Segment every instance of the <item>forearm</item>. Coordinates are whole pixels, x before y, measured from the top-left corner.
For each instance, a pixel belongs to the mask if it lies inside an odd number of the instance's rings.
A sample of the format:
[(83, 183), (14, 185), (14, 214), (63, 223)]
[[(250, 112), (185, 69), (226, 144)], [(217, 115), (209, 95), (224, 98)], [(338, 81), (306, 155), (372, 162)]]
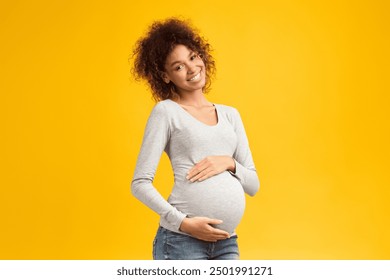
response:
[(239, 163), (237, 160), (234, 160), (235, 164), (235, 170), (234, 172), (230, 171), (230, 173), (238, 179), (243, 187), (244, 190), (248, 195), (253, 196), (256, 194), (260, 187), (260, 183), (256, 170), (253, 168), (248, 168)]
[(155, 188), (151, 183), (144, 182), (144, 181), (136, 179), (132, 181), (132, 186), (131, 190), (133, 195), (139, 200), (147, 206), (158, 214), (167, 221), (175, 228), (179, 230), (181, 224), (186, 215), (181, 212), (167, 202)]

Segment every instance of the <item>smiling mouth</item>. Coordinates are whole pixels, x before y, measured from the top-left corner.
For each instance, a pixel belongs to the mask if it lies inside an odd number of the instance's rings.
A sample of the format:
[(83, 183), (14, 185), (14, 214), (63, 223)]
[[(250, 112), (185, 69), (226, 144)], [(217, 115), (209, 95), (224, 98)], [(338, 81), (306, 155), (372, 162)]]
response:
[(199, 73), (194, 76), (190, 79), (187, 81), (194, 81), (199, 79), (200, 78), (201, 70)]

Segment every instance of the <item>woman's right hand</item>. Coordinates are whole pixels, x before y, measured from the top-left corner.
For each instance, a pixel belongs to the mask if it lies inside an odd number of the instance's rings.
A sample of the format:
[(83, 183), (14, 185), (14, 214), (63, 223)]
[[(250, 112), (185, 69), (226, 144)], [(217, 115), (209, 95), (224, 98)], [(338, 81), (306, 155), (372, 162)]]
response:
[(180, 226), (180, 230), (198, 239), (211, 242), (216, 242), (217, 240), (221, 240), (229, 238), (230, 236), (228, 232), (213, 227), (210, 225), (216, 225), (221, 224), (224, 222), (216, 219), (212, 219), (205, 217), (195, 217), (191, 218), (184, 218)]

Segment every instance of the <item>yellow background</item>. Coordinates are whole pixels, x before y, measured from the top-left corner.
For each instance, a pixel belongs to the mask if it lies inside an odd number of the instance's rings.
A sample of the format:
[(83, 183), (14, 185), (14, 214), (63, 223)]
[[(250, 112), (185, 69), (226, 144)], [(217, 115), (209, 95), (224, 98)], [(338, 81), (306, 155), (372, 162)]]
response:
[[(148, 90), (143, 84), (132, 82), (129, 71), (128, 57), (136, 40), (153, 20), (180, 15), (191, 19), (213, 46), (217, 65), (217, 77), (208, 98), (213, 102), (231, 105), (239, 109), (246, 128), (255, 162), (261, 181), (261, 190), (254, 198), (248, 198), (245, 216), (238, 231), (242, 259), (390, 259), (389, 96), (389, 26), (387, 1), (128, 1), (25, 1), (3, 1), (0, 5), (0, 56), (1, 128), (0, 259), (150, 259), (153, 238), (157, 227), (158, 216), (130, 195), (129, 188), (146, 121), (153, 104)], [(164, 154), (154, 183), (164, 195), (168, 194), (173, 179), (168, 160)]]

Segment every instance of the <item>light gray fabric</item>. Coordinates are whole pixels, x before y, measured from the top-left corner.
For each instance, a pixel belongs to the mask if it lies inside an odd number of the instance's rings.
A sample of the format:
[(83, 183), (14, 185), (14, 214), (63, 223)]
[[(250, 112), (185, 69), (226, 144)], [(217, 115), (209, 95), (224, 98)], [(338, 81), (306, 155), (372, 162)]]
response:
[[(179, 227), (185, 217), (201, 216), (223, 220), (223, 224), (215, 227), (228, 231), (231, 235), (242, 218), (245, 206), (245, 197), (244, 192), (252, 196), (258, 191), (260, 183), (256, 172), (245, 131), (238, 111), (234, 108), (226, 105), (214, 104), (217, 112), (218, 122), (215, 126), (208, 126), (195, 118), (174, 101), (168, 99), (159, 102), (155, 105), (149, 117), (146, 127), (132, 182), (132, 192), (134, 196), (160, 215), (160, 225), (169, 230), (180, 233)], [(191, 182), (185, 178), (189, 169), (206, 156), (225, 155), (232, 156), (236, 164), (236, 173), (226, 171), (200, 182)], [(174, 185), (167, 202), (160, 194), (152, 184), (159, 161), (163, 151), (169, 156), (174, 174)]]

